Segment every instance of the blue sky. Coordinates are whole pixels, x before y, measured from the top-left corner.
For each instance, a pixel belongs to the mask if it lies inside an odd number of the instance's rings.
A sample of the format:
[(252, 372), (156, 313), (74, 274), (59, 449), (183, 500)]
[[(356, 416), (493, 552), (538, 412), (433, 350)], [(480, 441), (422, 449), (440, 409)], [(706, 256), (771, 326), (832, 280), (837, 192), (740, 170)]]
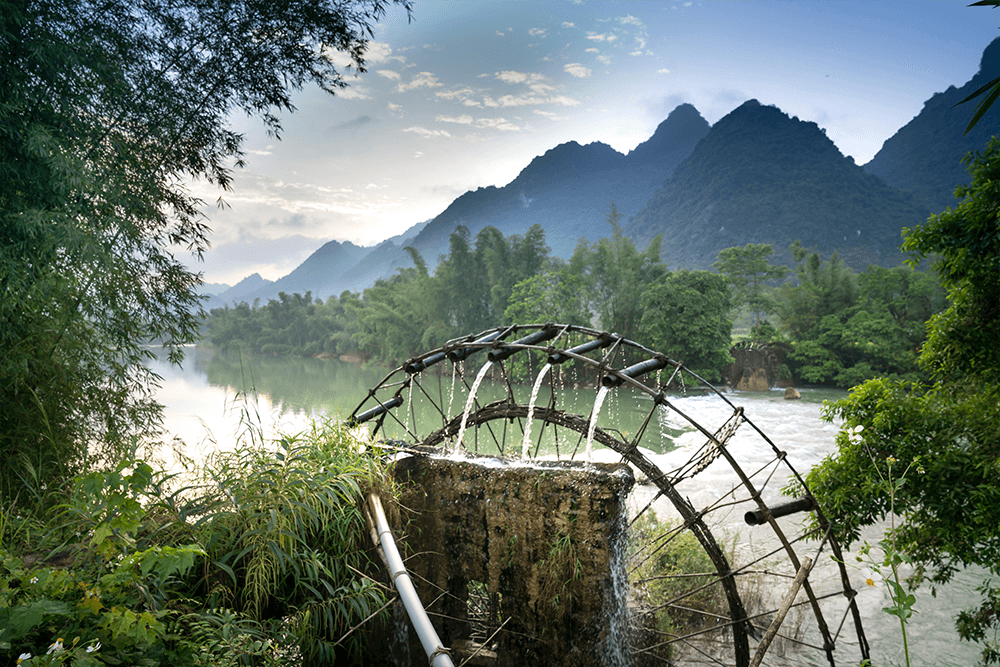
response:
[[(225, 194), (228, 209), (207, 208), (214, 246), (198, 269), (207, 281), (234, 284), (254, 271), (272, 280), (287, 274), (326, 241), (336, 240), (371, 246), (441, 212), (455, 198), (472, 188), (509, 183), (534, 157), (565, 141), (604, 142), (625, 153), (644, 141), (677, 104), (691, 102), (711, 124), (751, 97), (819, 125), (844, 153), (864, 165), (893, 133), (914, 117), (931, 94), (965, 82), (976, 73), (983, 48), (1000, 33), (1000, 12), (949, 0), (893, 2), (815, 0), (792, 2), (736, 0), (720, 1), (416, 0), (412, 22), (395, 6), (377, 27), (367, 55), (367, 72), (349, 80), (351, 87), (333, 97), (312, 88), (295, 95), (296, 113), (284, 115), (282, 141), (267, 136), (257, 121), (234, 116), (233, 127), (246, 135), (246, 167), (235, 174), (234, 192)], [(219, 194), (196, 184), (193, 191), (212, 203)]]

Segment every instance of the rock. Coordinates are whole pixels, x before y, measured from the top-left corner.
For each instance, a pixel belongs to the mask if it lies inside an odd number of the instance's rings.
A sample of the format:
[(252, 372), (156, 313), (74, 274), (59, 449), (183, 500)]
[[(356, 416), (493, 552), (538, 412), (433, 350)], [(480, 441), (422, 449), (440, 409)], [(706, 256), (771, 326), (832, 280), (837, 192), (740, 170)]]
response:
[(769, 391), (770, 387), (765, 369), (761, 368), (746, 368), (736, 388), (737, 390), (746, 391), (756, 391), (760, 392)]
[(799, 391), (794, 388), (789, 386), (785, 390), (784, 398), (787, 400), (792, 400), (801, 399), (801, 395)]

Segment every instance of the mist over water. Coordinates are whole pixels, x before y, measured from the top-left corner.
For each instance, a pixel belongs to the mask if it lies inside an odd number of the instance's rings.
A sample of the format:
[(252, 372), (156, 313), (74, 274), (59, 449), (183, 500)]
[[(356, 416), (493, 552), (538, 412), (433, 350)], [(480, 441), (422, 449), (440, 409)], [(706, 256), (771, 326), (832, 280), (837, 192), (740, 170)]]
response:
[[(148, 365), (163, 378), (157, 398), (165, 407), (166, 439), (180, 438), (185, 456), (198, 460), (217, 449), (231, 448), (249, 418), (268, 437), (305, 430), (313, 419), (336, 418), (350, 414), (386, 372), (336, 361), (295, 358), (235, 359), (190, 347), (182, 369), (156, 359)], [(822, 400), (838, 400), (847, 393), (835, 390), (800, 388), (803, 400), (785, 401), (780, 390), (765, 393), (729, 392), (725, 396), (735, 405), (743, 406), (750, 421), (787, 454), (788, 463), (801, 475), (835, 450), (835, 437), (840, 425), (821, 421)], [(972, 569), (961, 572), (947, 586), (938, 586), (935, 598), (927, 584), (917, 590), (916, 613), (909, 626), (912, 665), (964, 667), (977, 663), (980, 647), (958, 639), (953, 620), (960, 610), (971, 607), (980, 599), (976, 590), (987, 573)], [(859, 570), (850, 570), (873, 658), (877, 665), (904, 665), (897, 619), (880, 611), (890, 603), (885, 589), (867, 587)], [(706, 439), (674, 411), (659, 410), (657, 429), (676, 446), (672, 451), (645, 452), (665, 472), (685, 464)], [(696, 476), (676, 488), (697, 507), (705, 506), (731, 490), (731, 471), (725, 461), (717, 460)], [(714, 512), (712, 530), (718, 536), (737, 537), (738, 553), (771, 548), (768, 534), (743, 524), (744, 507), (736, 506), (730, 514)], [(672, 406), (712, 430), (731, 416), (732, 408), (716, 395), (692, 394), (667, 396)], [(727, 446), (748, 473), (772, 460), (774, 453), (750, 424), (743, 424)], [(630, 419), (637, 409), (612, 390), (601, 413), (601, 427)], [(575, 405), (558, 406), (586, 415), (594, 407), (595, 388), (563, 389), (564, 394), (576, 392)], [(817, 655), (802, 656), (790, 649), (784, 656), (770, 655), (764, 664), (781, 665), (827, 664)], [(501, 390), (486, 379), (478, 390), (484, 401), (495, 400)], [(619, 461), (618, 453), (595, 445), (594, 461)], [(449, 402), (451, 378), (449, 373), (440, 380), (443, 403)], [(816, 566), (836, 577), (834, 565), (824, 553)], [(162, 457), (167, 468), (178, 469), (170, 447), (164, 447)], [(873, 544), (880, 539), (882, 527), (874, 527), (861, 536)], [(649, 487), (636, 486), (634, 502), (641, 506)], [(766, 503), (780, 502), (777, 492), (765, 492)], [(521, 437), (508, 455), (520, 456)], [(529, 403), (532, 385), (524, 388), (523, 403)], [(669, 517), (671, 509), (664, 503), (657, 512)], [(844, 552), (848, 564), (854, 564), (853, 552)], [(846, 647), (837, 660), (855, 653)], [(417, 421), (420, 417), (419, 406), (414, 406)], [(453, 398), (458, 405), (464, 394)]]

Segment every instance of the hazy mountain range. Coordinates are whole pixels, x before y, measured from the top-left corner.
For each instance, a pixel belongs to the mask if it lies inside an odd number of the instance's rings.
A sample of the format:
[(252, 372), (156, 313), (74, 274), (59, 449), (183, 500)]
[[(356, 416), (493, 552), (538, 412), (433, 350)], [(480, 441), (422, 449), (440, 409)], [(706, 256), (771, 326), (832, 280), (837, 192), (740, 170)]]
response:
[(1000, 42), (998, 38), (985, 49), (978, 74), (961, 87), (934, 94), (916, 117), (885, 142), (873, 159), (862, 167), (844, 155), (816, 124), (789, 116), (779, 109), (750, 99), (711, 126), (690, 103), (676, 107), (649, 138), (625, 155), (600, 142), (583, 145), (568, 141), (534, 158), (508, 186), (480, 188), (458, 197), (441, 214), (371, 248), (331, 240), (288, 275), (272, 283), (255, 274), (226, 290), (224, 285), (205, 286), (204, 293), (214, 294), (207, 307), (298, 292), (326, 298), (346, 290), (359, 291), (413, 263), (403, 248), (409, 244), (418, 250), (432, 268), (447, 250), (449, 236), (459, 224), (469, 229), (471, 237), (490, 224), (506, 235), (522, 234), (536, 223), (544, 227), (553, 256), (568, 258), (581, 237), (593, 241), (611, 233), (604, 220), (612, 200), (626, 221), (625, 230), (641, 250), (655, 235), (662, 235), (662, 258), (672, 268), (708, 269), (722, 248), (749, 243), (771, 243), (784, 260), (787, 248), (795, 239), (827, 256), (835, 250), (854, 268), (861, 270), (872, 264), (892, 266), (902, 262), (900, 231), (955, 203), (953, 190), (968, 177), (960, 158), (1000, 131), (1000, 113), (987, 114), (968, 135), (962, 136), (974, 105), (953, 106), (1000, 73)]

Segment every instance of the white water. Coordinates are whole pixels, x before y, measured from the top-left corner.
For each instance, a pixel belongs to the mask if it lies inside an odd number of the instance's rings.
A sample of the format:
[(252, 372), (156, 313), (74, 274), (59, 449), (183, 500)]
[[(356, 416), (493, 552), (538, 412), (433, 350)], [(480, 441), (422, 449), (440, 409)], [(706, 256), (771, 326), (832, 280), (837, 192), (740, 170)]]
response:
[(489, 369), (493, 362), (487, 361), (480, 370), (470, 390), (463, 413), (457, 438), (455, 442), (454, 453), (459, 453), (461, 449), (464, 433), (466, 429), (468, 417), (471, 411), (479, 387)]
[[(974, 590), (987, 577), (985, 572), (971, 568), (959, 573), (948, 586), (939, 586), (935, 598), (926, 584), (916, 591), (918, 613), (910, 619), (908, 629), (911, 667), (967, 667), (976, 664), (982, 647), (958, 640), (954, 619), (959, 611), (976, 605), (980, 596)], [(836, 450), (835, 437), (841, 425), (821, 420), (821, 405), (813, 401), (786, 401), (778, 390), (763, 394), (732, 392), (726, 395), (734, 404), (745, 406), (745, 413), (787, 456), (788, 463), (803, 476), (815, 465)], [(884, 667), (904, 666), (898, 619), (881, 611), (890, 604), (886, 587), (868, 587), (854, 557), (865, 540), (874, 545), (880, 539), (887, 524), (870, 527), (844, 556), (853, 588), (859, 592), (857, 599), (874, 664)], [(772, 532), (765, 527), (749, 527), (743, 522), (744, 504), (713, 513), (707, 517), (712, 533), (721, 541), (735, 540), (736, 560), (746, 562), (777, 547)], [(733, 490), (733, 474), (727, 462), (719, 458), (698, 475), (677, 485), (677, 490), (697, 508), (706, 507)], [(729, 442), (727, 448), (748, 474), (758, 470), (774, 457), (772, 449), (749, 424), (743, 424)], [(732, 415), (732, 408), (716, 395), (670, 398), (672, 404), (712, 431)], [(705, 437), (692, 429), (674, 440), (680, 447), (665, 454), (645, 453), (665, 472), (685, 464), (705, 441)], [(819, 653), (798, 651), (792, 646), (782, 655), (769, 653), (764, 664), (793, 666), (829, 664)], [(839, 570), (826, 550), (818, 556), (810, 581), (818, 588), (839, 580)], [(768, 505), (783, 501), (777, 492), (787, 479), (773, 479), (763, 494)], [(663, 408), (658, 415), (664, 426), (674, 428), (690, 426), (671, 411)], [(632, 501), (636, 507), (644, 507), (654, 489), (647, 485), (636, 486)], [(679, 518), (671, 505), (661, 498), (653, 506), (660, 517)], [(853, 644), (841, 643), (837, 651), (838, 664), (857, 654)], [(788, 535), (799, 523), (801, 517), (795, 515), (779, 520)], [(849, 620), (839, 641), (849, 640), (854, 632)], [(836, 627), (841, 617), (826, 610), (827, 621)], [(810, 389), (802, 389), (803, 396), (809, 398)], [(773, 591), (778, 598), (784, 590)]]
[(546, 375), (553, 366), (547, 362), (538, 375), (533, 386), (529, 401), (529, 407), (525, 425), (522, 443), (522, 451), (521, 455), (522, 459), (529, 457), (529, 451), (531, 438), (530, 434), (534, 413), (534, 409), (541, 385)]
[(609, 392), (610, 388), (602, 386), (597, 395), (595, 401), (589, 424), (586, 445), (586, 462), (591, 464), (592, 458), (593, 440), (598, 417), (604, 401)]

